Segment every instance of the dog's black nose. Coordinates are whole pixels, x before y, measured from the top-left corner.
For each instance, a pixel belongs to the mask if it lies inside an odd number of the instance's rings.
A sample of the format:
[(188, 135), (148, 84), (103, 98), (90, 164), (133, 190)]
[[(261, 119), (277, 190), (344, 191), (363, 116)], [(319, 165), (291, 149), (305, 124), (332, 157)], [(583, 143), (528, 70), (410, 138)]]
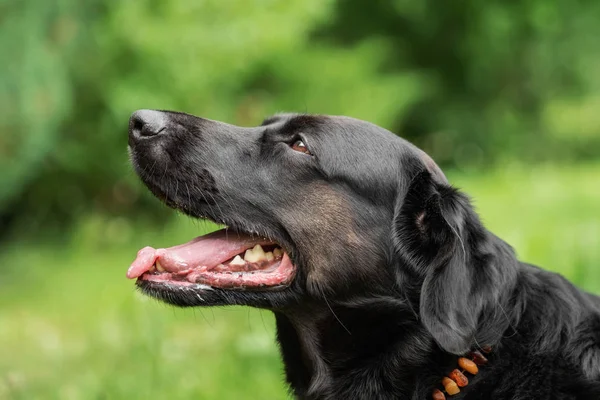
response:
[(134, 112), (130, 118), (129, 125), (129, 134), (130, 140), (138, 141), (158, 135), (166, 129), (166, 117), (163, 112), (152, 110), (139, 110)]

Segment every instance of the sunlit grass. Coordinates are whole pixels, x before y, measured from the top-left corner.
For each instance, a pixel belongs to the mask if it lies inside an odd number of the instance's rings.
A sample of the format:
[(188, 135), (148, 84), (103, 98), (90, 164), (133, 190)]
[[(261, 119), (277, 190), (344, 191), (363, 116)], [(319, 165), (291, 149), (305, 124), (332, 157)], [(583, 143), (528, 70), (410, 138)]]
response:
[(450, 174), (451, 183), (470, 194), (474, 204), (487, 227), (514, 247), (520, 259), (560, 273), (586, 289), (600, 293), (600, 165), (564, 167), (538, 166), (529, 168), (508, 165), (492, 174)]
[[(145, 245), (172, 245), (214, 228), (211, 224), (193, 222), (182, 216), (162, 228), (124, 219), (108, 220), (98, 217), (84, 219), (67, 240), (56, 239), (52, 244), (12, 243), (2, 249), (0, 264), (7, 267), (0, 272), (0, 399), (277, 399), (286, 397), (282, 368), (274, 340), (274, 321), (269, 313), (247, 308), (175, 309), (141, 296), (133, 290), (133, 282), (125, 279), (125, 270), (139, 248)], [(486, 175), (449, 173), (451, 181), (471, 195), (487, 226), (515, 247), (522, 259), (562, 273), (586, 289), (600, 293), (600, 165), (554, 168), (509, 167)]]

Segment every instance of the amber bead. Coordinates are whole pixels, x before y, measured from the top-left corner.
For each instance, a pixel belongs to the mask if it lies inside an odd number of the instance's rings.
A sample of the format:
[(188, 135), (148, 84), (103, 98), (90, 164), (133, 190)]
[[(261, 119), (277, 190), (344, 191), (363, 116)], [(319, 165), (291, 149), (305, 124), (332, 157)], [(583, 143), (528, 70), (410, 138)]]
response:
[(448, 376), (453, 380), (454, 380), (459, 387), (464, 387), (468, 384), (468, 380), (464, 374), (459, 370), (455, 368)]
[(444, 387), (446, 392), (450, 395), (454, 395), (460, 392), (460, 390), (456, 382), (451, 379), (445, 376), (442, 380), (442, 384)]
[(470, 355), (474, 363), (481, 366), (487, 364), (488, 360), (487, 359), (481, 352), (477, 351), (474, 351), (470, 353)]
[(476, 375), (478, 372), (478, 368), (475, 362), (463, 357), (459, 358), (458, 361), (459, 367), (471, 374)]
[(446, 400), (446, 397), (443, 392), (438, 389), (434, 389), (432, 396), (433, 400)]

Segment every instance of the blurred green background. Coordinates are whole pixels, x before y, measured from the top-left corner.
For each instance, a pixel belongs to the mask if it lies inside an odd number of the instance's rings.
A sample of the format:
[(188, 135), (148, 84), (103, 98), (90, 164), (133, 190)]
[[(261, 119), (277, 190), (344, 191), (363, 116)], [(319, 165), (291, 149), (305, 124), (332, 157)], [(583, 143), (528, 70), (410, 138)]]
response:
[(600, 1), (459, 1), (259, 0), (145, 1), (1, 0), (0, 13), (0, 399), (286, 399), (282, 368), (274, 341), (273, 317), (267, 312), (241, 308), (177, 310), (138, 295), (124, 275), (137, 250), (145, 245), (170, 246), (215, 228), (209, 223), (191, 220), (163, 207), (142, 187), (129, 166), (126, 151), (128, 116), (138, 108), (173, 109), (241, 125), (257, 125), (265, 116), (280, 111), (342, 114), (372, 121), (404, 136), (431, 154), (447, 172), (452, 182), (472, 195), (487, 226), (514, 246), (522, 259), (559, 272), (586, 289), (600, 294), (600, 45)]

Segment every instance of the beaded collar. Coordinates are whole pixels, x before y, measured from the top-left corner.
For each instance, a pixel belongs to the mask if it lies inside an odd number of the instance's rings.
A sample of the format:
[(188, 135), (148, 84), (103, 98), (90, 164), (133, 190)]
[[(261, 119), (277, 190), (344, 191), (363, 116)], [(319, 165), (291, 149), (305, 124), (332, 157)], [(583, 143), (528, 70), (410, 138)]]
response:
[[(447, 395), (451, 396), (459, 393), (461, 388), (467, 386), (469, 382), (465, 372), (475, 376), (479, 371), (478, 367), (487, 364), (488, 360), (480, 351), (472, 351), (465, 357), (460, 357), (458, 360), (459, 369), (455, 369), (442, 379), (441, 383), (445, 391), (435, 388), (432, 394), (433, 400), (445, 400)], [(483, 346), (482, 351), (487, 354), (491, 351), (491, 347), (487, 346)]]

